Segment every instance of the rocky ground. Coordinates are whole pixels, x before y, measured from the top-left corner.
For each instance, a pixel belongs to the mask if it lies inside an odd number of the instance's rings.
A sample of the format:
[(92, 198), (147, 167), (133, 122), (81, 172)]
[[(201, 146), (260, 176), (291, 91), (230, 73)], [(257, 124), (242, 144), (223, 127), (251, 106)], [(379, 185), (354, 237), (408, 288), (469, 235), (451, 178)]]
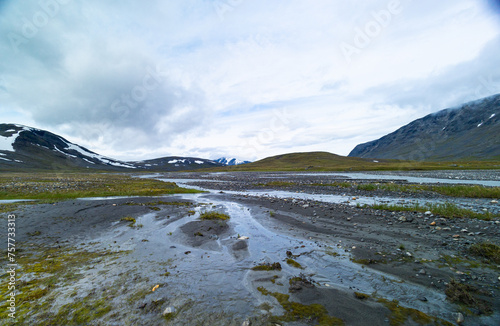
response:
[[(344, 177), (279, 173), (218, 173), (165, 174), (163, 178), (190, 179), (193, 184), (212, 190), (210, 194), (97, 200), (75, 200), (44, 204), (22, 204), (1, 215), (16, 214), (16, 239), (18, 246), (19, 324), (123, 325), (338, 325), (401, 325), (430, 324), (497, 325), (500, 315), (500, 264), (477, 255), (473, 245), (499, 242), (500, 222), (458, 218), (448, 219), (426, 212), (393, 212), (352, 205), (358, 197), (378, 195), (399, 198), (436, 198), (446, 201), (446, 196), (429, 193), (407, 193), (380, 191), (365, 191), (342, 187), (326, 187), (317, 184), (347, 181)], [(293, 193), (345, 195), (345, 202), (335, 203), (295, 197)], [(484, 180), (499, 180), (497, 171), (465, 172), (456, 176)], [(227, 221), (199, 220), (200, 213), (207, 210), (226, 212), (232, 218)], [(290, 196), (272, 197), (272, 190), (288, 191)], [(2, 324), (15, 324), (1, 311)], [(497, 204), (488, 198), (488, 209), (494, 211)], [(2, 277), (2, 291), (8, 277), (5, 272)], [(264, 271), (253, 270), (254, 266), (264, 266)], [(269, 191), (269, 194), (256, 193), (251, 190)], [(433, 174), (442, 178), (447, 172)], [(366, 184), (374, 180), (359, 180)]]

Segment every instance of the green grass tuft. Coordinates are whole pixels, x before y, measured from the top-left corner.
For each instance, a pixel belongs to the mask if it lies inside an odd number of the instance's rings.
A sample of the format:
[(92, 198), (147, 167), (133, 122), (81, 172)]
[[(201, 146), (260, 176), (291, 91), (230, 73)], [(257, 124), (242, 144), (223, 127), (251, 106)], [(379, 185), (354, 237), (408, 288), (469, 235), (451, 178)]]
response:
[(200, 214), (200, 219), (205, 220), (229, 220), (230, 218), (230, 216), (226, 214), (214, 211), (207, 211)]

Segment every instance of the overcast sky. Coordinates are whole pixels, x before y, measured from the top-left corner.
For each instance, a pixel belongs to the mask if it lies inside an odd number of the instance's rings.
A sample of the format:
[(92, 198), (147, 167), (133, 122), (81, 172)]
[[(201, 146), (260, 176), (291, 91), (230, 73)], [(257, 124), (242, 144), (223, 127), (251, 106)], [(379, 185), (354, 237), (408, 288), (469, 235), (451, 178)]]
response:
[(320, 150), (346, 155), (358, 144), (376, 139), (426, 114), (500, 92), (500, 7), (498, 1), (474, 0), (350, 0), (189, 0), (151, 1), (53, 0), (31, 1), (0, 0), (0, 122), (22, 124), (51, 131), (100, 154), (123, 160), (136, 160), (175, 155), (208, 158), (227, 156), (253, 160), (283, 153)]

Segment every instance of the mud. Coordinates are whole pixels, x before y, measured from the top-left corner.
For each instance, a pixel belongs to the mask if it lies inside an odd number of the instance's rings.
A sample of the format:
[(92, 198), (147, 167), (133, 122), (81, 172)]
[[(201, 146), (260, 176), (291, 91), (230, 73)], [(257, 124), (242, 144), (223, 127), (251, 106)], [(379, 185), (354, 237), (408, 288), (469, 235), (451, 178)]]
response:
[[(457, 313), (464, 314), (464, 325), (497, 325), (500, 318), (500, 267), (470, 254), (470, 245), (486, 242), (498, 243), (500, 236), (499, 222), (464, 219), (448, 219), (416, 212), (391, 212), (353, 206), (351, 202), (337, 203), (291, 196), (280, 198), (251, 191), (263, 189), (258, 184), (278, 179), (297, 183), (288, 192), (328, 195), (346, 190), (309, 185), (318, 180), (328, 181), (339, 176), (246, 173), (224, 174), (191, 174), (155, 175), (161, 179), (193, 179), (198, 186), (211, 190), (205, 194), (191, 194), (149, 198), (119, 198), (63, 201), (53, 204), (23, 204), (10, 214), (17, 215), (16, 238), (23, 259), (18, 270), (19, 281), (30, 282), (48, 275), (30, 270), (36, 262), (49, 265), (54, 256), (70, 253), (102, 252), (112, 254), (90, 259), (82, 266), (69, 261), (58, 283), (34, 301), (19, 302), (20, 306), (30, 305), (30, 309), (20, 309), (19, 324), (42, 324), (45, 319), (59, 322), (64, 311), (66, 324), (79, 324), (76, 316), (78, 306), (68, 312), (62, 308), (72, 302), (80, 302), (91, 306), (103, 298), (109, 307), (103, 315), (88, 311), (91, 318), (80, 324), (97, 325), (239, 325), (316, 325), (326, 318), (339, 318), (347, 325), (395, 325), (401, 320), (401, 325), (456, 323)], [(478, 289), (477, 296), (491, 307), (492, 313), (450, 302), (446, 297), (445, 290), (452, 279)], [(231, 218), (226, 221), (201, 221), (199, 213), (212, 210), (228, 214)], [(254, 265), (280, 262), (282, 270), (254, 271)], [(425, 314), (415, 320), (408, 313), (412, 308)], [(481, 179), (494, 180), (496, 173), (485, 172)], [(368, 195), (363, 193), (343, 193), (348, 197)], [(268, 293), (288, 295), (288, 301)], [(389, 197), (399, 197), (398, 193), (383, 193)], [(496, 204), (480, 203), (493, 210)], [(167, 307), (175, 312), (162, 316)], [(123, 220), (124, 216), (135, 219), (135, 223)], [(298, 265), (286, 263), (291, 257)], [(154, 201), (172, 203), (151, 205)], [(395, 311), (394, 299), (400, 304)], [(9, 320), (3, 319), (3, 324), (10, 325)], [(444, 195), (435, 200), (447, 200)]]

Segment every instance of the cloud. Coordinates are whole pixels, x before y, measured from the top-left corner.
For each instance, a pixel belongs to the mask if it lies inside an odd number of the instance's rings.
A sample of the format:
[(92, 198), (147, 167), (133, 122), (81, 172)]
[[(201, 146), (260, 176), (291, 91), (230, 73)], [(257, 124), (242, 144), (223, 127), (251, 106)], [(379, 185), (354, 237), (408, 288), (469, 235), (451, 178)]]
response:
[[(130, 160), (172, 155), (199, 156), (209, 158), (220, 156), (236, 156), (243, 159), (255, 159), (288, 151), (324, 150), (346, 155), (358, 143), (377, 138), (425, 114), (498, 91), (498, 14), (491, 11), (491, 3), (468, 0), (418, 1), (399, 0), (400, 9), (383, 24), (376, 19), (390, 8), (391, 1), (262, 1), (189, 0), (173, 2), (128, 0), (117, 3), (92, 0), (47, 0), (43, 1), (5, 1), (0, 7), (0, 30), (5, 37), (0, 40), (0, 113), (3, 119), (49, 130), (105, 155)], [(356, 34), (380, 23), (379, 32), (370, 34), (369, 42), (347, 62), (340, 46), (343, 42), (353, 44)], [(285, 109), (289, 117), (279, 116)]]

